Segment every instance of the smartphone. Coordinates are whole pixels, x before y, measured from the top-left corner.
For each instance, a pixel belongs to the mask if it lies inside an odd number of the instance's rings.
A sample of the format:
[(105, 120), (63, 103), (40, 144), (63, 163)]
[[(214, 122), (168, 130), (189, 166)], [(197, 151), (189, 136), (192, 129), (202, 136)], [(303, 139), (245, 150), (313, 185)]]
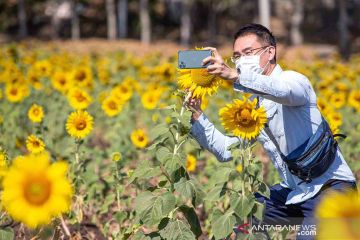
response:
[(203, 59), (204, 59), (212, 55), (212, 52), (209, 50), (180, 50), (182, 51), (178, 51), (178, 67), (181, 69), (190, 69), (205, 68), (209, 65), (212, 63), (209, 63), (205, 65), (202, 64)]

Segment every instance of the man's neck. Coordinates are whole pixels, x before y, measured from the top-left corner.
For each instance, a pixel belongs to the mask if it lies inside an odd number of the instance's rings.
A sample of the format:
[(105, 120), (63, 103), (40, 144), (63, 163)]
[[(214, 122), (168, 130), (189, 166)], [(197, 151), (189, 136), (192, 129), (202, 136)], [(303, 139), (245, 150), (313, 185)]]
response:
[(276, 63), (270, 63), (268, 69), (264, 74), (265, 75), (269, 76), (273, 71), (276, 66)]

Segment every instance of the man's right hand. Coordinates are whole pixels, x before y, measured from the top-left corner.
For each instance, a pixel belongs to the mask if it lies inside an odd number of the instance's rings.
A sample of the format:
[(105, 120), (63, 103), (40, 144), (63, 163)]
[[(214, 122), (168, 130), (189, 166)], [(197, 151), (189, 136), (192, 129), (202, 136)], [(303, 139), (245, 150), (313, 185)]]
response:
[(208, 73), (219, 76), (220, 77), (224, 79), (232, 81), (236, 81), (238, 77), (238, 73), (236, 69), (231, 68), (226, 64), (221, 56), (218, 52), (216, 48), (210, 47), (205, 47), (204, 50), (210, 50), (213, 54), (213, 56), (208, 57), (203, 60), (203, 65), (207, 65), (205, 64), (211, 63), (207, 68)]
[(197, 121), (201, 114), (202, 114), (201, 105), (201, 99), (194, 98), (190, 98), (190, 99), (187, 104), (189, 108), (192, 112), (192, 120)]

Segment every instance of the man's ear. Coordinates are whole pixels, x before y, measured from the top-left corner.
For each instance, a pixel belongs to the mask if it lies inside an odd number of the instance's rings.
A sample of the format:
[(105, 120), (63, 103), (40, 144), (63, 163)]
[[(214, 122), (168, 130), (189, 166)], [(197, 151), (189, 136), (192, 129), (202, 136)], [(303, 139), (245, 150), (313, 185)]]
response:
[(275, 61), (276, 52), (276, 48), (274, 46), (270, 46), (269, 49), (269, 58), (268, 60), (272, 62)]

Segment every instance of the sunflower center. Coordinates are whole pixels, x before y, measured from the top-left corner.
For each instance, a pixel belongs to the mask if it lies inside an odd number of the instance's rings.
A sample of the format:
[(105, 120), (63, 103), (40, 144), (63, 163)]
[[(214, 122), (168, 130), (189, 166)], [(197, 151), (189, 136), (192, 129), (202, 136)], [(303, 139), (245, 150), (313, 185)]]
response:
[(122, 93), (127, 93), (128, 91), (129, 90), (125, 87), (121, 87), (120, 89)]
[(58, 81), (60, 85), (65, 85), (66, 81), (64, 78), (60, 78)]
[(354, 97), (357, 102), (360, 102), (360, 94), (356, 94), (358, 95), (354, 95), (356, 96)]
[(144, 137), (142, 136), (138, 136), (138, 140), (141, 142), (144, 141)]
[(77, 130), (81, 130), (85, 129), (87, 125), (85, 120), (81, 119), (80, 118), (77, 122), (76, 120), (75, 126)]
[(246, 126), (252, 125), (254, 121), (251, 115), (251, 111), (249, 109), (245, 108), (241, 109), (235, 113), (235, 120), (239, 125)]
[(85, 73), (81, 71), (82, 72), (78, 72), (75, 77), (77, 80), (82, 81), (86, 78), (86, 74)]
[(39, 109), (34, 109), (33, 112), (34, 115), (38, 115), (39, 113)]
[(11, 89), (10, 94), (13, 95), (17, 95), (18, 92), (16, 88), (12, 88), (14, 89)]
[(211, 75), (206, 71), (208, 70), (199, 69), (201, 70), (192, 70), (191, 73), (191, 78), (193, 81), (195, 83), (200, 86), (204, 87), (208, 86), (212, 83), (215, 78), (215, 76)]
[(29, 179), (29, 180), (24, 186), (24, 196), (25, 198), (30, 204), (40, 206), (38, 205), (42, 205), (49, 199), (51, 191), (51, 184), (46, 178), (40, 177), (35, 177), (37, 178)]
[(76, 98), (78, 102), (82, 102), (86, 100), (86, 98), (80, 93), (79, 93), (74, 97)]
[(117, 108), (117, 106), (115, 102), (114, 101), (110, 101), (108, 104), (108, 107), (113, 110), (116, 110)]
[(36, 141), (32, 141), (34, 142), (32, 143), (34, 147), (39, 147), (40, 145), (39, 141), (35, 140)]

